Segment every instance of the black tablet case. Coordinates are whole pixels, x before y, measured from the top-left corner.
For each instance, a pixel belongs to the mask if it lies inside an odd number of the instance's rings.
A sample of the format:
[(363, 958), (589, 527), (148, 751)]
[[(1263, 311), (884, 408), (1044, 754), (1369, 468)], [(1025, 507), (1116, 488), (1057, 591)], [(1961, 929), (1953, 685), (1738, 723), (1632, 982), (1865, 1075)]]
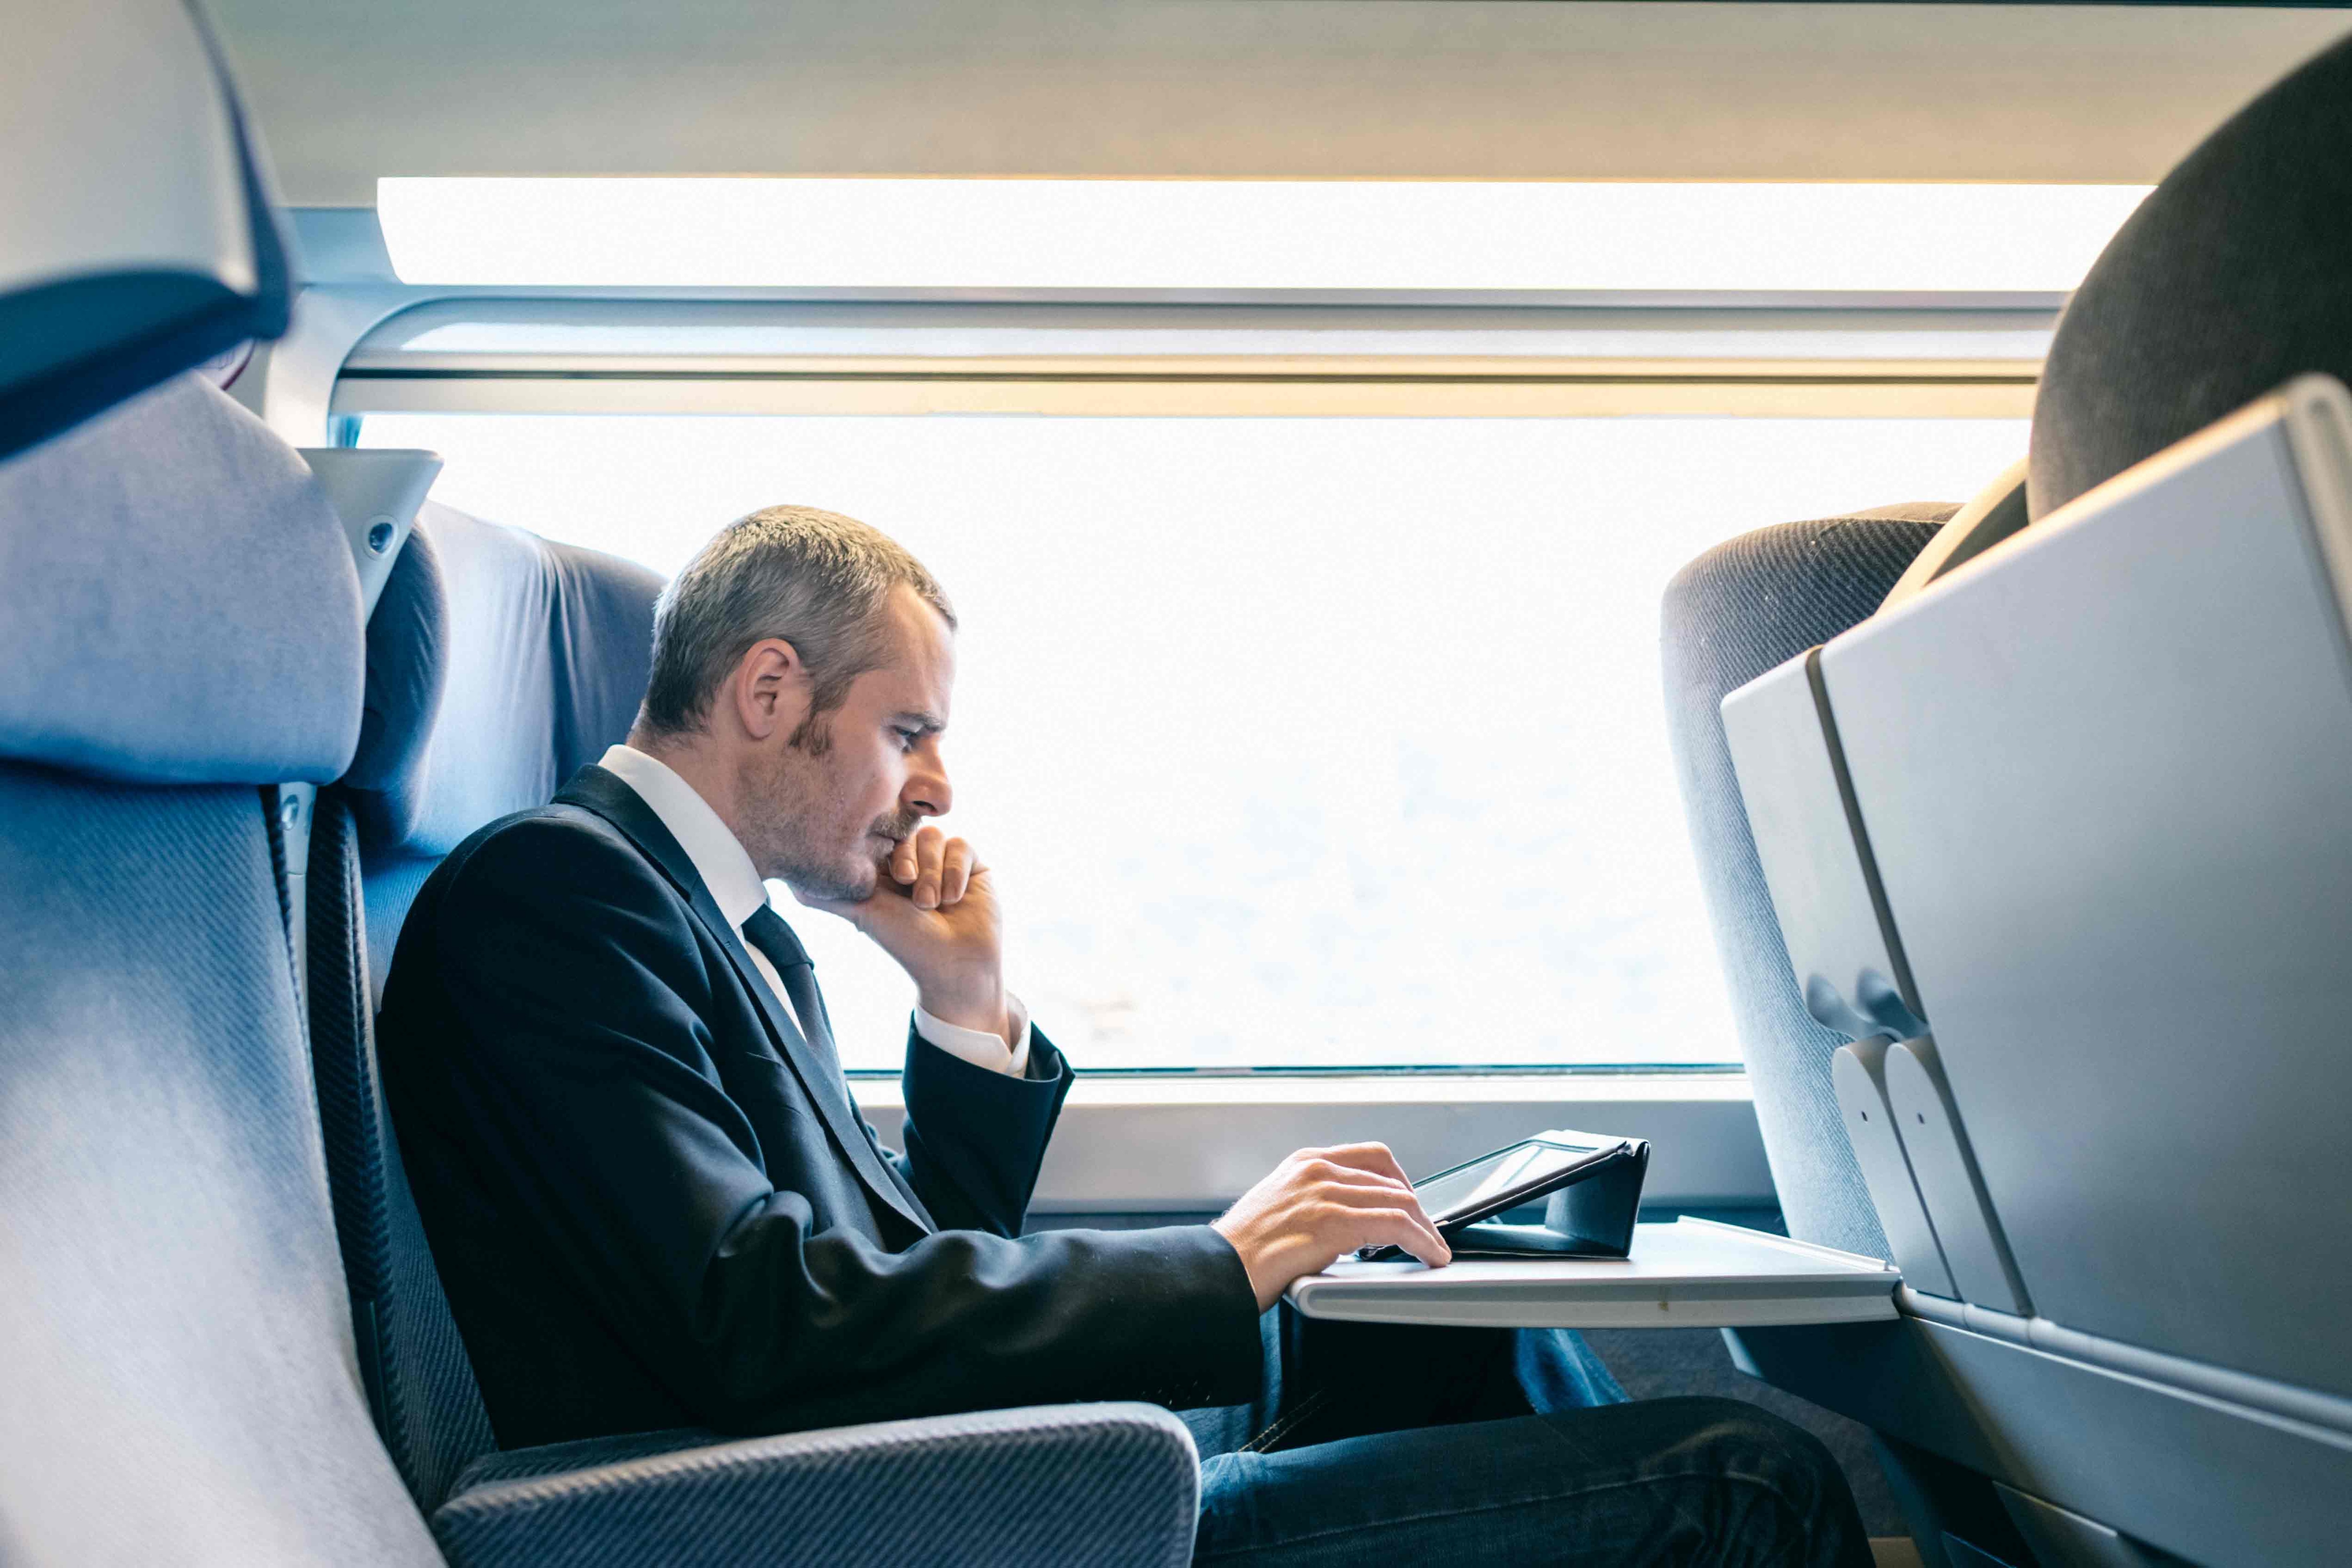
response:
[(1645, 1140), (1620, 1139), (1614, 1151), (1572, 1173), (1567, 1183), (1548, 1196), (1541, 1225), (1517, 1225), (1486, 1219), (1461, 1228), (1447, 1238), (1455, 1258), (1582, 1256), (1622, 1259), (1629, 1253), (1651, 1150)]

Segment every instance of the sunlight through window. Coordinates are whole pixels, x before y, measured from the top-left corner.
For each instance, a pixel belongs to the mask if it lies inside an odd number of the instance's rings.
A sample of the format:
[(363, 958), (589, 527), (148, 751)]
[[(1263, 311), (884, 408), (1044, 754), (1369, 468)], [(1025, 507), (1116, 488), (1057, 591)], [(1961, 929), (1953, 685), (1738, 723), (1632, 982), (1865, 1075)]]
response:
[(1138, 289), (2055, 292), (2070, 290), (2147, 188), (2122, 185), (722, 178), (384, 178), (377, 206), (394, 268), (409, 283), (530, 286)]
[[(1008, 977), (1048, 1032), (1087, 1067), (1720, 1064), (1738, 1056), (1664, 733), (1657, 623), (1665, 582), (1691, 557), (1748, 528), (1904, 500), (1966, 497), (2024, 448), (2022, 422), (1981, 420), (605, 416), (370, 413), (365, 444), (433, 447), (448, 459), (436, 498), (481, 516), (675, 570), (727, 519), (784, 500), (849, 512), (899, 538), (938, 573), (960, 609), (959, 675), (946, 750), (957, 801), (949, 820), (1000, 873), (1008, 911)], [(782, 903), (816, 959), (849, 1066), (896, 1069), (911, 995), (901, 975), (844, 924)]]

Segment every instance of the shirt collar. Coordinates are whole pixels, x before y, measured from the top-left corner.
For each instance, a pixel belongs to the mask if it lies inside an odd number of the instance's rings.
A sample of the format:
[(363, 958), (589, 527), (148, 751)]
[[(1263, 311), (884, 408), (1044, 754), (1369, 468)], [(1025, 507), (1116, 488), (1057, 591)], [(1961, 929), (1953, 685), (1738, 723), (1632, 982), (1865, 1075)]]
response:
[(767, 890), (747, 852), (716, 811), (688, 782), (660, 760), (625, 745), (614, 745), (602, 756), (598, 765), (627, 784), (656, 815), (685, 852), (725, 918), (739, 930), (743, 921), (769, 904)]

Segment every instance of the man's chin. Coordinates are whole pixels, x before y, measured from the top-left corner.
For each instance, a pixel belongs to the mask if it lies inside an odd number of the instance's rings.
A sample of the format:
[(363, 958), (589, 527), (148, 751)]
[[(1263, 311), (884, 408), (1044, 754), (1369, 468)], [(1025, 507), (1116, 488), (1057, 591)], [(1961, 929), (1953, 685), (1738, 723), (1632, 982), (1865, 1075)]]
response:
[(880, 870), (878, 863), (860, 862), (853, 868), (820, 875), (799, 873), (783, 878), (798, 898), (804, 902), (841, 903), (851, 904), (861, 903), (872, 895), (878, 883)]

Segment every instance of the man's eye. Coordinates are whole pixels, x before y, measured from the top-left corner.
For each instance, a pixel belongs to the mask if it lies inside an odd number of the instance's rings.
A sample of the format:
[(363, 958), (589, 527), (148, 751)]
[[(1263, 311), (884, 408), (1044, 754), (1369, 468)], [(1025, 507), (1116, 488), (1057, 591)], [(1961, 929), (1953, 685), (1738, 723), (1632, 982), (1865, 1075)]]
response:
[(921, 731), (917, 730), (898, 729), (893, 732), (898, 737), (901, 753), (910, 753), (915, 747), (920, 737)]

